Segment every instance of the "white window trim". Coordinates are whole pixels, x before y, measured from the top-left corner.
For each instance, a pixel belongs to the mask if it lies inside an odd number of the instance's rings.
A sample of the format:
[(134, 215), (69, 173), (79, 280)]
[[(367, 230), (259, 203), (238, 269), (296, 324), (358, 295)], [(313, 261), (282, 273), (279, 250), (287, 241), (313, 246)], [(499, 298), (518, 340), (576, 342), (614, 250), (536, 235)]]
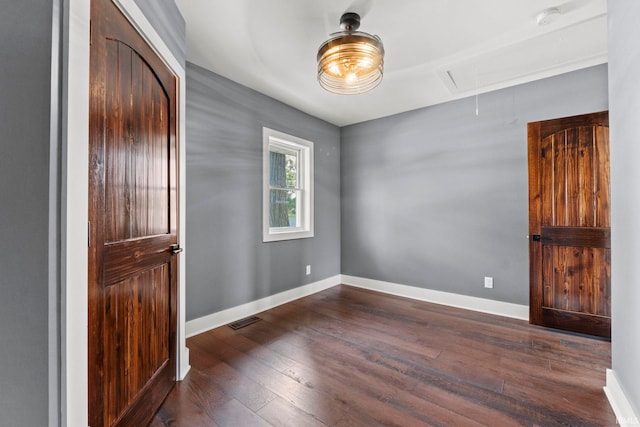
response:
[[(264, 127), (263, 132), (263, 242), (268, 242), (297, 239), (314, 237), (314, 167), (313, 142), (296, 137)], [(269, 152), (272, 145), (283, 147), (300, 152), (299, 173), (299, 187), (303, 189), (302, 194), (302, 204), (299, 215), (300, 227), (282, 228), (272, 228), (269, 224), (269, 201), (270, 183)]]

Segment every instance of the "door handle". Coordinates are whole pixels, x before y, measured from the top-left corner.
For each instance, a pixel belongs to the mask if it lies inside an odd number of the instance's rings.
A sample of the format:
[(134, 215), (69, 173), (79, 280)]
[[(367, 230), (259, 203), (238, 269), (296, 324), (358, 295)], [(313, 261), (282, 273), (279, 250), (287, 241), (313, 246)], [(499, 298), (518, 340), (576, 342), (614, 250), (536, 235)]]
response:
[(539, 234), (534, 234), (531, 236), (533, 241), (541, 241), (541, 235)]
[(183, 249), (179, 244), (172, 244), (170, 247), (170, 251), (172, 255), (175, 255), (180, 253), (184, 250)]

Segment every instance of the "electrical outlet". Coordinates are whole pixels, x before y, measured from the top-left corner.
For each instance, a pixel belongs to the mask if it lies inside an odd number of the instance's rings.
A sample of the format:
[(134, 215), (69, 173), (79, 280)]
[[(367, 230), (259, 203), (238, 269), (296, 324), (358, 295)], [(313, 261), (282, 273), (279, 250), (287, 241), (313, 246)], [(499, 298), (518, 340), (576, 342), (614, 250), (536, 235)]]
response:
[(484, 287), (489, 289), (493, 288), (493, 277), (484, 277)]
[(310, 275), (311, 273), (311, 265), (306, 265), (306, 275)]

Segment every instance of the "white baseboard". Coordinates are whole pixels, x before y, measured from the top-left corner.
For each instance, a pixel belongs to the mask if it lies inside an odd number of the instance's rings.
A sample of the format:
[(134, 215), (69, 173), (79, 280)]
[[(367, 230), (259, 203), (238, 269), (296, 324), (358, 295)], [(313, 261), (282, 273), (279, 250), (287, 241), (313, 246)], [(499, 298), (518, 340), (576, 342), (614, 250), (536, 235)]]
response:
[(497, 301), (398, 284), (346, 275), (337, 275), (332, 277), (234, 307), (186, 322), (186, 337), (190, 337), (198, 334), (286, 303), (324, 290), (337, 285), (342, 284), (358, 287), (394, 295), (466, 309), (524, 320), (528, 320), (529, 310), (527, 306)]
[(640, 417), (635, 413), (620, 384), (619, 383), (614, 371), (610, 369), (607, 369), (606, 374), (606, 386), (604, 387), (604, 391), (615, 414), (617, 419), (617, 423), (621, 426), (640, 426)]
[(189, 371), (190, 371), (191, 367), (189, 363), (189, 348), (185, 345), (182, 349), (182, 355), (180, 358), (180, 364), (177, 376), (177, 380), (182, 381), (186, 376)]
[(341, 276), (338, 275), (316, 282), (305, 285), (251, 302), (234, 307), (186, 322), (186, 336), (190, 337), (198, 334), (227, 324), (300, 298), (316, 293), (340, 284)]
[(491, 314), (514, 318), (529, 321), (529, 306), (457, 294), (416, 287), (370, 279), (346, 275), (341, 275), (341, 282), (344, 284), (408, 298), (461, 308)]

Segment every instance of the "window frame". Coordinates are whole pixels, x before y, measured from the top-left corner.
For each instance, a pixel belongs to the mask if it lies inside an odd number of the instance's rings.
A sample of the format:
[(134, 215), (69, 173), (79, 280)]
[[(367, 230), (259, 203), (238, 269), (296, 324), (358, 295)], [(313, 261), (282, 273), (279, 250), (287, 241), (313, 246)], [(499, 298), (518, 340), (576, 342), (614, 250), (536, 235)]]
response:
[[(263, 128), (263, 242), (269, 242), (308, 238), (314, 237), (314, 148), (313, 142), (265, 127)], [(270, 227), (270, 189), (282, 189), (278, 187), (272, 187), (270, 181), (270, 151), (297, 153), (297, 182), (295, 188), (290, 188), (301, 194), (296, 208), (297, 227)]]

